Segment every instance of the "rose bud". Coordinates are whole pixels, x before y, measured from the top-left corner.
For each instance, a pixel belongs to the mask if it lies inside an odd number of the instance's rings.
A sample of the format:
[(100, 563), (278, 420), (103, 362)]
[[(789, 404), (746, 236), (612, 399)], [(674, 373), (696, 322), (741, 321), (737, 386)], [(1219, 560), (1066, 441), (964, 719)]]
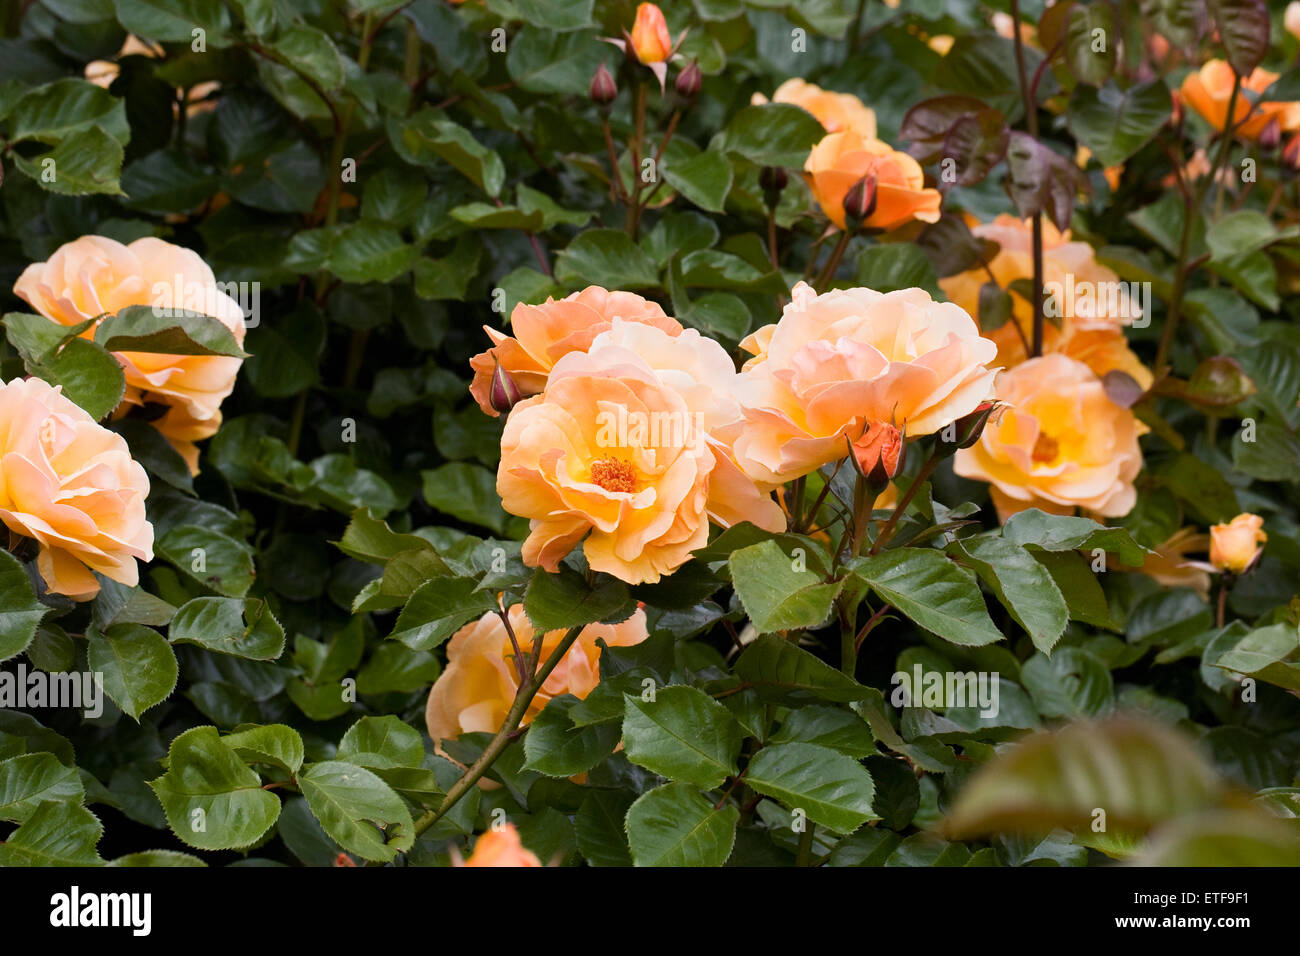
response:
[(1281, 137), (1281, 127), (1277, 116), (1275, 114), (1260, 132), (1257, 142), (1261, 150), (1268, 152), (1275, 150), (1279, 145)]
[(875, 210), (877, 199), (877, 179), (875, 175), (867, 175), (858, 180), (846, 193), (842, 202), (846, 224), (850, 230), (856, 232)]
[(490, 403), (493, 409), (502, 414), (508, 413), (523, 397), (518, 386), (509, 372), (497, 363), (494, 369), (489, 396)]
[(1250, 513), (1243, 513), (1235, 517), (1230, 523), (1212, 525), (1210, 532), (1210, 563), (1220, 571), (1240, 574), (1255, 563), (1263, 552), (1262, 544), (1267, 541), (1267, 534), (1262, 530), (1263, 518)]
[(779, 203), (781, 194), (788, 184), (788, 175), (784, 168), (773, 166), (766, 166), (761, 169), (759, 176), (759, 184), (764, 193), (765, 202), (769, 208), (775, 208)]
[(970, 448), (979, 440), (990, 417), (1000, 405), (995, 401), (984, 401), (973, 411), (940, 430), (934, 452), (941, 457), (953, 454), (958, 450)]
[(672, 52), (672, 41), (664, 15), (658, 6), (652, 3), (640, 3), (636, 12), (636, 21), (629, 37), (629, 50), (640, 63), (648, 65), (665, 61)]
[(864, 477), (875, 493), (879, 494), (900, 471), (905, 457), (902, 433), (896, 426), (883, 422), (872, 422), (857, 441), (850, 444), (850, 456), (858, 473)]
[(1292, 170), (1300, 170), (1300, 135), (1294, 135), (1288, 141), (1282, 152), (1282, 164)]
[(603, 61), (594, 74), (589, 87), (589, 94), (592, 101), (602, 107), (607, 106), (617, 97), (618, 91), (614, 78)]
[(690, 102), (694, 100), (699, 93), (702, 85), (702, 74), (697, 61), (692, 61), (686, 68), (679, 72), (675, 82), (675, 89), (679, 97), (685, 101)]

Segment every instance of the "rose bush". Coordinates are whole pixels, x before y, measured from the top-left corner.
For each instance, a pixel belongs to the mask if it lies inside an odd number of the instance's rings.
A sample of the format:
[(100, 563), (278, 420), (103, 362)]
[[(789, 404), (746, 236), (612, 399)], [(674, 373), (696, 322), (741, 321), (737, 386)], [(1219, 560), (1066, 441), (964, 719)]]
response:
[[(0, 741), (0, 865), (584, 866), (1297, 864), (1300, 803), (1300, 327), (1300, 79), (1296, 15), (1253, 0), (1058, 0), (1054, 3), (539, 0), (33, 1), (0, 11)], [(92, 700), (64, 693), (79, 673)]]

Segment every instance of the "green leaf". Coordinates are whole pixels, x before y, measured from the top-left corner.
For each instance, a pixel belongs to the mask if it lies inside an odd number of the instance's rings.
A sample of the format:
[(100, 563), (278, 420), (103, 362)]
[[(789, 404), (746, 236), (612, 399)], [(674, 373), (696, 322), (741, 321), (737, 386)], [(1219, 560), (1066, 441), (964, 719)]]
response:
[(614, 48), (598, 40), (589, 33), (561, 33), (548, 28), (528, 25), (511, 38), (506, 64), (510, 77), (526, 92), (541, 94), (566, 94), (581, 95), (587, 93), (592, 76), (603, 60), (613, 64), (620, 56)]
[(855, 757), (865, 757), (877, 753), (875, 740), (868, 724), (851, 710), (818, 705), (805, 705), (791, 711), (777, 733), (768, 738), (769, 744), (798, 742), (815, 744)]
[(597, 622), (616, 623), (625, 619), (636, 610), (624, 583), (608, 575), (598, 576), (593, 588), (582, 575), (563, 564), (556, 574), (540, 569), (535, 571), (525, 593), (524, 610), (535, 630), (541, 633), (578, 627)]
[(576, 727), (568, 713), (579, 698), (567, 694), (552, 699), (528, 726), (528, 731), (524, 738), (526, 761), (523, 769), (554, 777), (568, 777), (590, 770), (612, 753), (619, 740), (619, 729), (616, 723)]
[(1113, 82), (1099, 88), (1083, 85), (1076, 88), (1070, 102), (1067, 117), (1070, 130), (1094, 155), (1103, 166), (1118, 165), (1137, 153), (1169, 120), (1171, 109), (1171, 94), (1162, 79), (1134, 85), (1121, 91)]
[(413, 821), (405, 803), (384, 781), (369, 770), (347, 762), (326, 761), (310, 765), (298, 776), (298, 783), (311, 811), (329, 836), (347, 851), (369, 860), (384, 862), (392, 861), (396, 854), (410, 849), (414, 841)]
[(1227, 670), (1249, 675), (1292, 691), (1300, 691), (1300, 636), (1295, 625), (1280, 623), (1251, 630), (1210, 663)]
[(764, 635), (748, 646), (736, 661), (735, 674), (742, 682), (758, 689), (760, 693), (781, 693), (804, 692), (826, 700), (846, 702), (865, 699), (877, 692), (861, 685), (815, 656), (792, 643), (774, 635)]
[(769, 745), (758, 752), (747, 766), (745, 780), (755, 791), (778, 800), (792, 810), (804, 810), (808, 819), (839, 833), (850, 833), (869, 820), (878, 819), (872, 808), (874, 786), (869, 772), (853, 758), (824, 747), (809, 743), (793, 742)]
[(233, 334), (225, 323), (209, 315), (181, 310), (157, 309), (151, 306), (137, 305), (124, 308), (114, 315), (106, 317), (95, 330), (95, 341), (109, 351), (159, 353), (179, 355), (215, 355), (246, 358), (248, 354), (241, 349)]
[(199, 725), (173, 739), (169, 750), (167, 773), (149, 783), (162, 804), (169, 826), (183, 842), (198, 849), (219, 850), (244, 848), (256, 843), (274, 824), (280, 812), (280, 801), (275, 794), (262, 789), (260, 777), (245, 765), (234, 749), (221, 740), (215, 727)]
[(1228, 61), (1239, 76), (1249, 77), (1267, 54), (1269, 43), (1270, 21), (1267, 5), (1261, 0), (1207, 0), (1206, 6), (1213, 19), (1227, 53)]
[(1049, 658), (1039, 653), (1024, 663), (1021, 670), (1021, 680), (1040, 714), (1047, 717), (1076, 718), (1101, 715), (1109, 710), (1113, 703), (1113, 687), (1111, 675), (1103, 662), (1088, 652), (1076, 647), (1065, 647)]
[(1105, 527), (1088, 518), (1050, 515), (1037, 509), (1030, 509), (1011, 516), (1002, 529), (1002, 538), (1019, 545), (1032, 547), (1051, 552), (1100, 549), (1117, 555), (1125, 565), (1142, 566), (1148, 552), (1134, 541), (1126, 528)]
[(127, 31), (136, 35), (163, 42), (191, 42), (195, 28), (203, 29), (208, 45), (217, 45), (230, 27), (230, 13), (221, 0), (115, 0), (117, 19)]
[(627, 757), (634, 763), (667, 778), (693, 784), (704, 789), (716, 788), (728, 777), (739, 772), (736, 763), (744, 734), (730, 711), (702, 692), (689, 686), (670, 686), (658, 689), (653, 700), (647, 701), (628, 695), (623, 696), (626, 710), (623, 725), (623, 737)]
[(1199, 814), (1176, 821), (1161, 829), (1156, 836), (1132, 861), (1135, 866), (1154, 867), (1300, 867), (1300, 841), (1293, 826), (1257, 811), (1242, 809), (1228, 809)]
[(961, 791), (943, 826), (947, 836), (963, 839), (992, 832), (1046, 832), (1056, 827), (1082, 829), (1091, 826), (1096, 808), (1105, 809), (1107, 829), (1145, 829), (1161, 821), (1206, 808), (1218, 799), (1223, 787), (1210, 766), (1185, 736), (1160, 724), (1132, 717), (1121, 717), (1098, 723), (1085, 722), (1068, 725), (1058, 731), (1034, 734), (1004, 750), (978, 772)]
[(65, 766), (52, 754), (43, 752), (22, 754), (0, 762), (0, 819), (22, 824), (31, 817), (43, 801), (55, 801), (79, 804), (84, 800), (84, 790), (77, 768)]
[(950, 642), (965, 646), (981, 646), (1001, 640), (1003, 636), (990, 619), (974, 575), (956, 564), (939, 552), (925, 549), (898, 548), (870, 557), (856, 559), (849, 564), (853, 575), (869, 586), (883, 599), (925, 629)]
[(571, 31), (585, 28), (592, 25), (593, 0), (516, 0), (516, 6), (520, 14), (527, 23), (553, 31)]
[(696, 205), (711, 212), (722, 213), (732, 184), (732, 166), (721, 152), (705, 151), (688, 159), (680, 161), (664, 162), (659, 169), (667, 183)]
[(270, 724), (243, 728), (222, 738), (225, 745), (233, 749), (238, 756), (246, 762), (267, 764), (281, 768), (291, 774), (296, 774), (302, 765), (305, 753), (302, 739), (297, 731), (283, 724)]
[(50, 151), (29, 157), (14, 155), (15, 165), (48, 191), (62, 195), (75, 196), (102, 194), (125, 196), (120, 184), (124, 151), (121, 143), (98, 125), (69, 133)]
[(653, 287), (659, 285), (658, 272), (649, 255), (639, 248), (624, 231), (610, 229), (591, 229), (580, 234), (556, 257), (555, 272), (556, 280), (567, 286), (576, 287), (598, 285), (610, 288), (631, 289)]
[(169, 529), (155, 543), (155, 552), (189, 577), (209, 589), (228, 597), (242, 597), (251, 587), (254, 576), (252, 556), (247, 545), (215, 530), (195, 525), (180, 525)]
[(855, 284), (881, 292), (886, 292), (915, 287), (927, 290), (937, 297), (939, 287), (935, 270), (929, 259), (918, 245), (908, 242), (899, 242), (869, 246), (857, 258)]
[(10, 142), (33, 140), (49, 144), (56, 144), (76, 133), (98, 126), (124, 146), (131, 137), (123, 101), (98, 86), (80, 79), (62, 79), (26, 92), (13, 106), (6, 119)]
[(109, 861), (106, 865), (110, 867), (125, 868), (141, 867), (145, 868), (172, 867), (199, 868), (208, 866), (204, 861), (192, 855), (173, 850), (148, 850), (124, 855)]
[(7, 551), (0, 551), (0, 661), (6, 660), (26, 650), (48, 608), (37, 600), (34, 588), (23, 565)]
[(1069, 609), (1063, 596), (1047, 570), (1025, 549), (1003, 538), (980, 536), (966, 539), (953, 546), (959, 557), (964, 557), (976, 573), (1017, 621), (1030, 635), (1036, 648), (1048, 655), (1065, 630), (1069, 616)]
[(440, 577), (427, 581), (416, 589), (399, 615), (388, 637), (416, 650), (430, 650), (444, 642), (463, 625), (497, 608), (495, 600), (489, 593), (478, 589), (478, 581), (472, 577)]
[(624, 828), (624, 820), (633, 800), (633, 795), (624, 791), (612, 791), (591, 789), (574, 817), (574, 831), (579, 849), (588, 864), (595, 867), (627, 867), (633, 865)]
[(769, 103), (744, 107), (733, 115), (722, 132), (715, 136), (709, 147), (708, 152), (722, 151), (739, 155), (758, 165), (802, 168), (813, 146), (826, 135), (825, 127), (808, 112), (791, 104)]
[(827, 621), (842, 582), (827, 582), (815, 572), (794, 569), (794, 561), (773, 541), (769, 540), (733, 552), (729, 559), (731, 575), (737, 595), (754, 625), (760, 633), (819, 627)]
[(264, 600), (253, 598), (200, 597), (189, 601), (178, 609), (169, 629), (170, 640), (174, 643), (191, 643), (215, 652), (255, 660), (274, 660), (280, 657), (285, 647), (285, 632)]
[(421, 766), (425, 751), (419, 732), (392, 714), (376, 717), (364, 716), (349, 728), (339, 744), (337, 759), (373, 769)]
[[(1099, 86), (1109, 78), (1114, 69), (1116, 56), (1116, 46), (1110, 39), (1116, 35), (1114, 23), (1114, 12), (1110, 4), (1104, 0), (1087, 4), (1075, 3), (1068, 10), (1064, 37), (1066, 62), (1074, 76), (1084, 83)], [(1101, 31), (1102, 49), (1096, 49), (1097, 31)]]
[(431, 470), (421, 471), (424, 498), (435, 508), (468, 522), (488, 527), (500, 533), (504, 531), (506, 516), (496, 491), (496, 476), (484, 467), (463, 462), (452, 462)]
[(87, 659), (90, 670), (102, 674), (102, 688), (123, 711), (137, 721), (145, 711), (166, 699), (176, 687), (179, 671), (175, 654), (165, 638), (157, 631), (138, 623), (115, 624), (102, 632), (92, 628), (87, 633)]
[(731, 854), (740, 810), (730, 805), (717, 809), (688, 784), (670, 783), (643, 794), (627, 811), (626, 827), (631, 855), (636, 866), (721, 866)]
[(0, 867), (75, 867), (98, 866), (104, 863), (96, 848), (104, 827), (91, 812), (76, 803), (44, 801), (32, 812), (24, 823), (9, 835), (0, 847)]
[(301, 24), (296, 24), (281, 32), (271, 47), (297, 68), (311, 77), (323, 90), (332, 91), (342, 85), (344, 80), (343, 64), (336, 47), (328, 35), (320, 30)]

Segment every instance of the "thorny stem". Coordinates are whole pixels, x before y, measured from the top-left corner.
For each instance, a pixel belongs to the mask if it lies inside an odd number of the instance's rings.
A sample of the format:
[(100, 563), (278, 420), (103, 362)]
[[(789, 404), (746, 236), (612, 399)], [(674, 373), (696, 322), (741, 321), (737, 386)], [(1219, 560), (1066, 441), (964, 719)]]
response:
[[(414, 831), (417, 837), (448, 813), (485, 774), (509, 745), (532, 701), (550, 674), (571, 648), (583, 628), (579, 626), (569, 629), (540, 669), (535, 669), (531, 677), (521, 683), (511, 707), (501, 727), (480, 756), (452, 786), (439, 806), (426, 812), (415, 822)], [(536, 640), (534, 659), (540, 657), (542, 641), (539, 636)]]
[(826, 287), (833, 277), (852, 238), (852, 234), (844, 229), (827, 263), (813, 285), (819, 293), (826, 291)]
[(925, 483), (939, 463), (939, 457), (932, 453), (922, 465), (916, 477), (898, 502), (892, 514), (880, 531), (869, 553), (873, 555), (877, 554), (890, 540), (901, 517), (918, 491)]

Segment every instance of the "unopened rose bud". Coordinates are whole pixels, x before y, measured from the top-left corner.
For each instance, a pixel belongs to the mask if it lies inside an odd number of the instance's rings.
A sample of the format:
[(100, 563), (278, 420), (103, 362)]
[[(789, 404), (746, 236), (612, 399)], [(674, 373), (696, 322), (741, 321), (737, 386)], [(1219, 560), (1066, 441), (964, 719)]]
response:
[(672, 51), (672, 41), (664, 15), (658, 6), (652, 3), (640, 3), (637, 8), (635, 24), (629, 36), (628, 48), (638, 61), (647, 65), (667, 60)]
[(602, 61), (592, 78), (589, 89), (589, 94), (592, 101), (603, 107), (613, 102), (617, 96), (618, 90), (614, 78)]
[(1260, 149), (1266, 152), (1271, 152), (1278, 147), (1281, 137), (1281, 128), (1277, 116), (1273, 116), (1260, 133), (1257, 141)]
[(896, 426), (883, 422), (872, 422), (859, 439), (850, 445), (850, 454), (855, 468), (866, 480), (875, 493), (879, 494), (900, 471), (904, 460), (904, 444), (902, 434)]
[(684, 101), (691, 102), (698, 96), (702, 85), (702, 74), (697, 61), (692, 61), (688, 66), (678, 73), (675, 83), (675, 89), (679, 97)]
[(773, 166), (766, 166), (761, 169), (759, 176), (759, 184), (763, 191), (767, 206), (774, 209), (779, 203), (781, 194), (788, 184), (788, 175), (784, 168)]
[(1282, 153), (1282, 161), (1283, 165), (1291, 170), (1300, 170), (1300, 134), (1291, 137), (1287, 142)]
[(520, 401), (523, 396), (518, 386), (511, 375), (498, 362), (495, 366), (491, 384), (489, 398), (492, 408), (501, 414), (506, 414)]
[(953, 422), (939, 431), (935, 454), (944, 457), (953, 454), (958, 450), (972, 447), (980, 438), (989, 419), (1000, 405), (994, 401), (984, 401), (975, 410)]
[(1220, 571), (1240, 574), (1253, 565), (1262, 553), (1262, 546), (1267, 540), (1267, 534), (1262, 530), (1263, 518), (1250, 513), (1238, 514), (1229, 524), (1217, 524), (1212, 526), (1210, 532), (1210, 563)]
[(846, 223), (855, 233), (875, 210), (877, 199), (877, 180), (875, 175), (867, 175), (855, 183), (845, 195), (843, 202)]

